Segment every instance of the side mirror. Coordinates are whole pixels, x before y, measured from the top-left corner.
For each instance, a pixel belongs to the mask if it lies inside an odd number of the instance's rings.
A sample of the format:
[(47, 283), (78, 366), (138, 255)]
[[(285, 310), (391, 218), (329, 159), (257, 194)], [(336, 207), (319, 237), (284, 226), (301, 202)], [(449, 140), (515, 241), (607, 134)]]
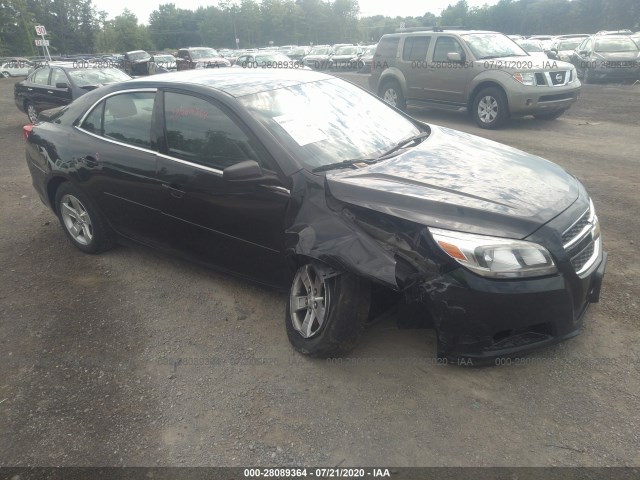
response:
[(447, 59), (453, 62), (460, 62), (462, 61), (462, 57), (460, 53), (455, 52), (454, 52), (447, 53)]
[(255, 160), (246, 160), (230, 166), (223, 170), (223, 180), (231, 182), (261, 182), (270, 179), (270, 177), (265, 176), (261, 167)]
[(60, 82), (56, 83), (56, 88), (61, 89), (68, 89), (70, 88), (68, 83), (64, 82)]

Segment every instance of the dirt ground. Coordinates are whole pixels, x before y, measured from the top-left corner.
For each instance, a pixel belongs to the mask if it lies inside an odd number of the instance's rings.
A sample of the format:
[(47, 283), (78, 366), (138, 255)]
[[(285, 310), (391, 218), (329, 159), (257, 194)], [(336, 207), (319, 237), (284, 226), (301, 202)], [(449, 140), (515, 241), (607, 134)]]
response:
[[(372, 326), (353, 355), (340, 364), (304, 358), (292, 351), (284, 331), (285, 295), (139, 247), (120, 247), (100, 256), (83, 255), (68, 242), (54, 215), (41, 204), (26, 168), (21, 130), (27, 119), (13, 104), (13, 79), (2, 79), (0, 83), (0, 427), (0, 466), (245, 466), (250, 465), (381, 466), (640, 466), (640, 317), (639, 313), (640, 171), (640, 86), (586, 85), (576, 106), (558, 121), (516, 120), (500, 131), (480, 131), (465, 114), (412, 109), (411, 113), (421, 119), (484, 136), (550, 159), (580, 178), (592, 194), (610, 256), (601, 301), (587, 313), (582, 334), (568, 342), (530, 354), (509, 366), (470, 368), (436, 365), (434, 331), (398, 329), (392, 318)], [(345, 74), (350, 79), (364, 85), (365, 75)]]

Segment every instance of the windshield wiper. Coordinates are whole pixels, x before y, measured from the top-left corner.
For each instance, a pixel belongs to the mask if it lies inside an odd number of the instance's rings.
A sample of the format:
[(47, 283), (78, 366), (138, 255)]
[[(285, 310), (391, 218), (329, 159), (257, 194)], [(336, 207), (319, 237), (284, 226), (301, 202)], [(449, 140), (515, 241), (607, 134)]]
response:
[(313, 173), (331, 170), (351, 167), (360, 163), (369, 164), (373, 164), (385, 159), (388, 156), (400, 149), (412, 143), (418, 142), (420, 140), (429, 136), (430, 132), (422, 132), (400, 141), (391, 148), (380, 155), (376, 158), (372, 158), (352, 159), (325, 165), (317, 167), (312, 170)]
[(425, 131), (400, 141), (394, 146), (388, 150), (382, 153), (376, 160), (381, 160), (395, 152), (400, 149), (412, 143), (414, 143), (427, 137), (431, 134)]
[(320, 166), (313, 169), (312, 170), (313, 173), (331, 170), (336, 169), (347, 168), (358, 164), (359, 163), (372, 164), (377, 162), (377, 159), (369, 158), (362, 159), (352, 159), (325, 165)]

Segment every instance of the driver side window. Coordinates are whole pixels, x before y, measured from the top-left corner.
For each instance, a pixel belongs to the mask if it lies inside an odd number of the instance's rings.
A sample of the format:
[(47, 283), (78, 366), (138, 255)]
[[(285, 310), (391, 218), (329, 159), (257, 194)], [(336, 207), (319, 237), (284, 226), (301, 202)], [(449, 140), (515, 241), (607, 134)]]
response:
[(189, 95), (170, 92), (165, 92), (164, 97), (167, 152), (170, 156), (201, 164), (208, 167), (220, 170), (245, 160), (253, 160), (262, 163), (258, 154), (259, 148), (251, 138), (222, 110), (206, 100)]
[(439, 37), (436, 42), (433, 57), (433, 61), (438, 62), (451, 62), (446, 55), (449, 53), (460, 53), (462, 60), (465, 57), (463, 49), (456, 39), (452, 37)]

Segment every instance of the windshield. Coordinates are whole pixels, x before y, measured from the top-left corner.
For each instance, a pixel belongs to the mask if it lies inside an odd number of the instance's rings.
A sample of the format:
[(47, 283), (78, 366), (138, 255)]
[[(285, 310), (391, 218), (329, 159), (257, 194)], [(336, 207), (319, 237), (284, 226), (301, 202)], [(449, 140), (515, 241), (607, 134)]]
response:
[(129, 80), (131, 77), (118, 69), (112, 68), (106, 69), (84, 69), (66, 70), (71, 77), (76, 85), (80, 87), (87, 86), (91, 86), (109, 83), (119, 82)]
[(557, 47), (559, 51), (575, 50), (582, 42), (583, 40), (581, 37), (580, 39), (567, 41), (560, 42)]
[(402, 140), (422, 132), (417, 126), (383, 102), (357, 87), (338, 79), (332, 79), (306, 83), (245, 96), (239, 99), (256, 119), (261, 122), (302, 162), (312, 169), (346, 160), (376, 157)]
[(341, 47), (336, 50), (335, 54), (338, 55), (355, 55), (357, 52), (357, 48), (352, 46), (344, 46), (346, 47)]
[(154, 57), (154, 61), (156, 62), (160, 61), (167, 62), (175, 62), (175, 57), (174, 57), (171, 55), (155, 55)]
[(527, 56), (527, 54), (522, 48), (509, 38), (501, 34), (482, 33), (484, 34), (468, 34), (463, 37), (476, 59), (496, 58), (514, 56)]
[(517, 41), (518, 45), (528, 52), (543, 52), (543, 50), (538, 42), (528, 41)]
[(191, 50), (191, 58), (194, 59), (206, 58), (217, 57), (219, 56), (218, 52), (214, 49), (210, 48), (205, 48), (201, 49)]
[(638, 48), (634, 42), (629, 38), (604, 38), (596, 41), (594, 50), (598, 52), (633, 52), (638, 50)]
[(134, 61), (150, 58), (150, 54), (146, 53), (148, 52), (140, 51), (142, 52), (127, 53), (129, 60)]
[(316, 47), (318, 48), (313, 48), (310, 53), (310, 55), (326, 55), (329, 53), (330, 49), (327, 47)]

